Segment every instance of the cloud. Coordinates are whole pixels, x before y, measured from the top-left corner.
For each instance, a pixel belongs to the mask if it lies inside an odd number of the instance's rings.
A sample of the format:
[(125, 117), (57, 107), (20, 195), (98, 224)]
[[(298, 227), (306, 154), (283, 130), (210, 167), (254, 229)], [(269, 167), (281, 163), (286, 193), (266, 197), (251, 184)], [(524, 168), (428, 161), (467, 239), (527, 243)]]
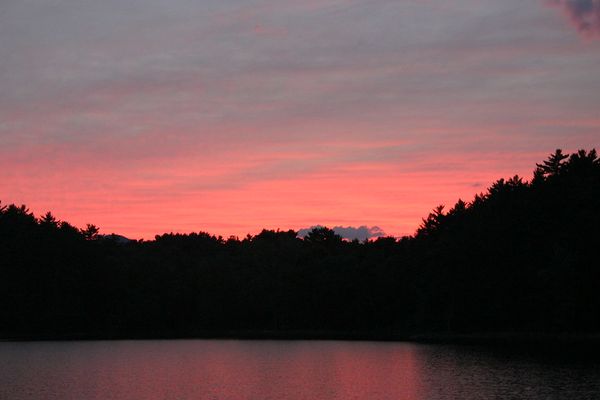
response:
[[(376, 238), (386, 236), (386, 234), (380, 227), (376, 226), (369, 227), (364, 225), (357, 227), (346, 226), (348, 227), (336, 226), (332, 228), (336, 234), (340, 235), (344, 239), (352, 240), (356, 239), (361, 240)], [(298, 236), (303, 237), (307, 236), (309, 232), (313, 229), (323, 227), (320, 225), (316, 225), (309, 228), (303, 228), (298, 231)]]
[(600, 37), (600, 0), (548, 0), (548, 4), (561, 8), (572, 24), (576, 27), (579, 32), (588, 37)]

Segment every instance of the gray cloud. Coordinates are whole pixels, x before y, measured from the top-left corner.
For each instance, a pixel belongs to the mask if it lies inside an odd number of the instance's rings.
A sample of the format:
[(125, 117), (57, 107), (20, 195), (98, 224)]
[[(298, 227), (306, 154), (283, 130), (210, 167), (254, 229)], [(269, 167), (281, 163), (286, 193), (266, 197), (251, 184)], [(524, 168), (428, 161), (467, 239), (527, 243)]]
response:
[[(336, 234), (340, 235), (344, 239), (352, 240), (356, 239), (361, 240), (376, 238), (386, 236), (386, 234), (380, 227), (376, 226), (369, 227), (365, 225), (357, 227), (346, 226), (348, 227), (340, 226), (336, 226), (332, 228)], [(321, 225), (316, 225), (309, 228), (303, 228), (298, 231), (298, 237), (305, 237), (312, 229), (322, 227)]]
[(571, 22), (577, 29), (581, 33), (590, 37), (600, 37), (600, 0), (549, 0), (549, 3), (554, 6), (560, 7)]
[[(441, 121), (440, 125), (477, 124), (477, 117), (488, 123), (492, 117), (531, 120), (530, 112), (505, 112), (506, 98), (516, 98), (528, 104), (540, 104), (536, 94), (546, 90), (541, 98), (548, 103), (555, 93), (577, 93), (577, 98), (567, 100), (582, 113), (596, 111), (582, 95), (597, 97), (597, 88), (589, 84), (589, 74), (595, 76), (596, 58), (565, 71), (564, 62), (552, 55), (564, 43), (547, 39), (547, 33), (536, 24), (540, 5), (519, 0), (475, 2), (462, 0), (443, 5), (415, 0), (406, 2), (333, 0), (303, 3), (260, 0), (204, 2), (145, 0), (93, 2), (57, 0), (51, 1), (4, 1), (0, 18), (0, 45), (0, 119), (5, 124), (1, 131), (7, 153), (40, 142), (90, 145), (94, 155), (103, 142), (137, 137), (139, 142), (122, 148), (118, 155), (111, 149), (110, 158), (139, 159), (139, 153), (179, 157), (178, 143), (164, 143), (184, 140), (188, 148), (208, 142), (237, 143), (250, 135), (249, 153), (263, 146), (263, 136), (301, 138), (306, 142), (326, 136), (331, 138), (393, 135), (399, 137), (429, 121)], [(586, 21), (598, 7), (598, 0), (549, 0), (562, 5)], [(153, 140), (154, 132), (171, 132), (160, 141)], [(566, 78), (547, 80), (549, 73)], [(542, 74), (537, 60), (545, 59)], [(333, 126), (344, 120), (345, 127)]]

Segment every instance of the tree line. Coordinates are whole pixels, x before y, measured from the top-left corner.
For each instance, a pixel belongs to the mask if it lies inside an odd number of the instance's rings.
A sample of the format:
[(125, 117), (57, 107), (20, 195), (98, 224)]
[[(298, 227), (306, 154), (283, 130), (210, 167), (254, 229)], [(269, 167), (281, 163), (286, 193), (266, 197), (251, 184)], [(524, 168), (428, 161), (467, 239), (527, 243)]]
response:
[(468, 202), (461, 200), (448, 209), (441, 204), (426, 217), (414, 235), (401, 238), (385, 237), (363, 242), (344, 240), (332, 230), (321, 226), (300, 239), (295, 231), (264, 230), (255, 236), (222, 238), (205, 232), (157, 235), (154, 240), (125, 242), (113, 236), (102, 236), (93, 224), (80, 229), (64, 221), (58, 221), (50, 212), (38, 218), (24, 206), (0, 204), (0, 337), (48, 337), (65, 335), (107, 337), (186, 336), (240, 332), (365, 332), (384, 335), (401, 335), (422, 332), (526, 332), (539, 331), (600, 332), (600, 268), (598, 253), (600, 246), (600, 161), (594, 149), (565, 154), (559, 149), (536, 167), (530, 182), (518, 176), (499, 180)]

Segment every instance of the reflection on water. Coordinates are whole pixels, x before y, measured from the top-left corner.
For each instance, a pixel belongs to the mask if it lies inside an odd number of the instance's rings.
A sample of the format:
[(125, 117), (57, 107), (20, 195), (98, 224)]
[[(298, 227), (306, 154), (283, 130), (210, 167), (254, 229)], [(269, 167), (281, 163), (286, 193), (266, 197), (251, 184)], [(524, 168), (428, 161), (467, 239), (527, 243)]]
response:
[(278, 399), (412, 399), (596, 399), (600, 399), (600, 363), (573, 361), (553, 362), (490, 351), (485, 348), (397, 343), (303, 341), (172, 340), (168, 341), (116, 341), (0, 343), (0, 399), (119, 399), (255, 399), (259, 400)]

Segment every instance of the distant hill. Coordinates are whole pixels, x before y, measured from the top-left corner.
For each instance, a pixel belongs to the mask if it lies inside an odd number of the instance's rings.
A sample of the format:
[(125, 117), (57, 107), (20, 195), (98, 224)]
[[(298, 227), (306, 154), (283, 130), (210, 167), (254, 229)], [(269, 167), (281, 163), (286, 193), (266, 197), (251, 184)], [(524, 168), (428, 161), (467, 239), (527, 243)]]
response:
[(102, 234), (98, 235), (98, 239), (107, 240), (113, 241), (120, 244), (126, 244), (134, 241), (124, 236), (113, 233), (111, 234)]

